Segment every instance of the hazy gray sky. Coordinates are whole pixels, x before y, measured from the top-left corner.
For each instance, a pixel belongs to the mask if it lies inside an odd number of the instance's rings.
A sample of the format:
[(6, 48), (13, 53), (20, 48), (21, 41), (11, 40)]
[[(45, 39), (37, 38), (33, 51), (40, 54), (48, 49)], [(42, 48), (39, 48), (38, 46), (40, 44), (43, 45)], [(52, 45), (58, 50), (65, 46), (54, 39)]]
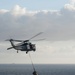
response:
[[(6, 7), (5, 9), (5, 6), (1, 5), (0, 12), (0, 63), (30, 63), (30, 61), (29, 56), (24, 53), (26, 52), (21, 52), (21, 51), (17, 54), (15, 50), (13, 49), (9, 51), (6, 50), (7, 48), (11, 46), (9, 42), (3, 41), (9, 38), (20, 39), (28, 39), (36, 34), (40, 32), (44, 32), (44, 33), (34, 39), (45, 38), (47, 39), (43, 41), (35, 42), (34, 41), (32, 42), (36, 44), (37, 51), (36, 49), (36, 52), (31, 52), (32, 60), (33, 58), (34, 63), (38, 63), (38, 64), (42, 63), (55, 64), (73, 64), (71, 63), (75, 64), (75, 31), (75, 0), (65, 1), (65, 4), (63, 0), (61, 0), (61, 1), (63, 5), (59, 5), (59, 7), (54, 9), (54, 7), (50, 8), (50, 9), (46, 7), (45, 9), (43, 8), (39, 5), (39, 6), (41, 9), (34, 8), (35, 6), (31, 8), (28, 6), (29, 7), (22, 6), (22, 4), (16, 2), (15, 6), (13, 2), (12, 3), (12, 7), (10, 6), (12, 8)], [(50, 0), (53, 4), (50, 6), (54, 5), (57, 6), (56, 4), (60, 4), (55, 1)], [(32, 0), (28, 0), (29, 4), (31, 1)], [(46, 2), (45, 0), (41, 2), (43, 3)], [(3, 0), (2, 3), (5, 3), (5, 1)], [(38, 1), (37, 1), (38, 3), (40, 2)], [(45, 4), (44, 7), (46, 6)], [(58, 1), (60, 0), (56, 0)], [(9, 6), (8, 4), (7, 6)], [(22, 1), (23, 3), (23, 0)], [(26, 0), (24, 2), (26, 1), (27, 2)], [(36, 5), (36, 2), (35, 3)]]

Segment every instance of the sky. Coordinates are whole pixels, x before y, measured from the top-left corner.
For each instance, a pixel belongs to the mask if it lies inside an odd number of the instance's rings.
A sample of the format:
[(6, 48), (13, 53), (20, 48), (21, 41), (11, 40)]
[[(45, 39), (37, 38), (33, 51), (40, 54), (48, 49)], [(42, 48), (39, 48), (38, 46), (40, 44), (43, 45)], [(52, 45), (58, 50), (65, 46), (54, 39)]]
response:
[(11, 46), (9, 42), (8, 42), (4, 40), (12, 38), (15, 39), (20, 39), (25, 40), (30, 38), (40, 32), (44, 32), (42, 34), (33, 39), (34, 40), (41, 39), (45, 38), (45, 40), (41, 41), (30, 41), (35, 44), (36, 44), (36, 51), (34, 52), (30, 52), (32, 59), (35, 65), (36, 64), (75, 64), (75, 29), (75, 0), (57, 0), (31, 0), (19, 0), (13, 1), (7, 0), (2, 0), (0, 3), (0, 64), (10, 64), (14, 63), (19, 64), (28, 64), (32, 63), (30, 61), (29, 55), (24, 52), (19, 51), (19, 53), (16, 53), (16, 50), (12, 49), (12, 50), (7, 51), (7, 48)]
[(14, 1), (6, 0), (2, 0), (0, 3), (0, 8), (3, 9), (11, 9), (13, 6), (18, 5), (24, 7), (25, 7), (29, 10), (48, 10), (55, 9), (53, 10), (57, 9), (55, 10), (62, 8), (63, 7), (65, 3), (70, 2), (67, 0), (14, 0), (16, 1), (12, 0)]

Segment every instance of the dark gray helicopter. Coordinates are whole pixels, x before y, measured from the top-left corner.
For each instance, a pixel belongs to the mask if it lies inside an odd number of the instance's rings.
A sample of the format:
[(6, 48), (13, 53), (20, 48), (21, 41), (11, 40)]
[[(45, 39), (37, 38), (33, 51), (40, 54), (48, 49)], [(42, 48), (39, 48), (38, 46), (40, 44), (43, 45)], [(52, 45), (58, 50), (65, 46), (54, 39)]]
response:
[[(43, 33), (44, 32), (41, 32), (39, 33), (27, 40), (19, 40), (9, 39), (5, 41), (10, 41), (10, 42), (12, 46), (12, 47), (7, 48), (7, 50), (14, 48), (16, 51), (17, 49), (17, 54), (19, 49), (21, 51), (26, 51), (26, 55), (29, 51), (36, 51), (36, 47), (34, 43), (33, 45), (30, 41), (30, 40)], [(14, 42), (22, 42), (15, 45)], [(38, 39), (41, 40), (45, 40), (43, 39)]]

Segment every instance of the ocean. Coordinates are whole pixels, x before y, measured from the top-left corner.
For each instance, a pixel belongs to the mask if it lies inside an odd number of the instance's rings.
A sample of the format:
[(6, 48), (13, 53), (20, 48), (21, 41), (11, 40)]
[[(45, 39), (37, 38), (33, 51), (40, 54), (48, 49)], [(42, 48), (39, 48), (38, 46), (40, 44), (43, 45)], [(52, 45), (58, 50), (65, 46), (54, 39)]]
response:
[[(38, 74), (39, 75), (75, 75), (75, 65), (73, 64), (36, 64), (34, 65), (36, 70)], [(32, 74), (33, 72), (33, 68), (31, 64), (0, 64), (0, 75), (34, 75)]]

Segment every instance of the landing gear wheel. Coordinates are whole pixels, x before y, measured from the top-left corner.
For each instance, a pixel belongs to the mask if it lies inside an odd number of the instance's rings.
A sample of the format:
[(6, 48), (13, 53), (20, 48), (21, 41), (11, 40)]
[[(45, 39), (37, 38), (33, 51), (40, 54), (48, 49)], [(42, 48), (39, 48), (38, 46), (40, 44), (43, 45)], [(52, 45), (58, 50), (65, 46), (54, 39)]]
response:
[(28, 52), (29, 51), (26, 51), (26, 55)]
[(18, 54), (18, 49), (17, 52)]

